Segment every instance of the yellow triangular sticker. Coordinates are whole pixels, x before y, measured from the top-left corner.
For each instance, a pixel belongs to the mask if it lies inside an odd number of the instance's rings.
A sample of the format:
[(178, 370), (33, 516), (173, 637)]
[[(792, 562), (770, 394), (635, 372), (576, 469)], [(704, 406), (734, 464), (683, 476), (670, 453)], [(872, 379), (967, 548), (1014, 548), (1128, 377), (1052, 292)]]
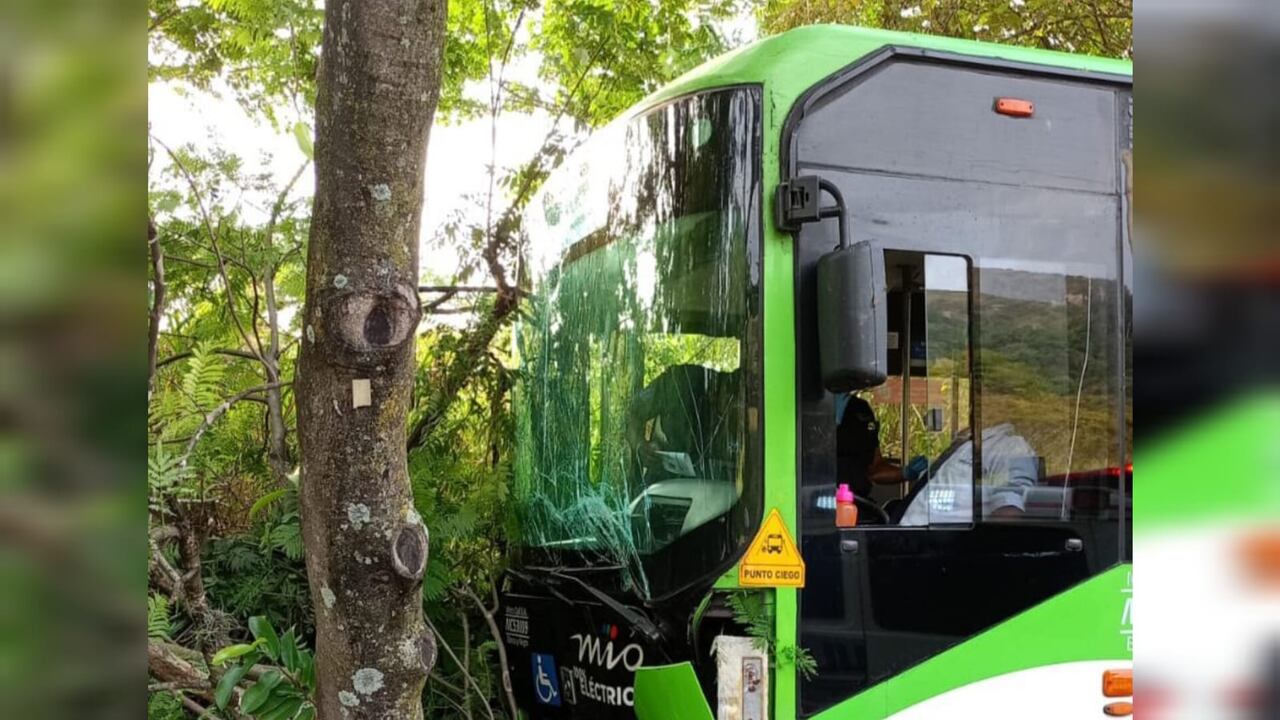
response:
[(798, 549), (778, 510), (774, 508), (770, 512), (739, 564), (739, 585), (751, 587), (804, 587), (805, 567)]

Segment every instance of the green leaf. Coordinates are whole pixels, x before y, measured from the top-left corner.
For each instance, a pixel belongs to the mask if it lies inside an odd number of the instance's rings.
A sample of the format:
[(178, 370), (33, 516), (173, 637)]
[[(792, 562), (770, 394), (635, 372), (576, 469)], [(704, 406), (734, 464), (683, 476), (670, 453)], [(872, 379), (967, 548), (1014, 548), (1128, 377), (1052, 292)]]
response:
[(269, 534), (269, 538), (271, 545), (283, 551), (287, 557), (293, 560), (301, 560), (305, 549), (301, 534), (300, 525), (295, 521), (274, 527)]
[(264, 706), (271, 695), (272, 691), (281, 681), (282, 676), (277, 670), (269, 670), (252, 686), (245, 692), (240, 701), (240, 710), (244, 713), (252, 713)]
[(302, 706), (304, 701), (301, 697), (293, 696), (285, 696), (282, 701), (271, 709), (258, 714), (258, 720), (288, 720), (294, 717)]
[(293, 132), (299, 148), (308, 159), (314, 159), (314, 150), (312, 141), (310, 128), (303, 121), (299, 121), (293, 125)]
[(299, 653), (294, 629), (290, 628), (284, 635), (281, 640), (280, 661), (291, 673), (296, 673), (300, 670)]
[(254, 716), (260, 719), (271, 715), (291, 698), (287, 689), (283, 683), (272, 690), (265, 702), (253, 712)]
[(301, 668), (298, 679), (305, 689), (309, 691), (314, 689), (315, 685), (315, 671), (314, 656), (309, 652), (301, 652), (300, 659)]
[(188, 402), (193, 403), (190, 411), (203, 414), (222, 402), (222, 393), (225, 388), (223, 381), (227, 366), (225, 361), (204, 344), (195, 348), (187, 364), (187, 373), (183, 378), (183, 390)]
[(156, 211), (159, 213), (171, 213), (177, 208), (181, 201), (181, 196), (175, 193), (162, 195), (156, 202)]
[(251, 664), (247, 662), (229, 669), (224, 673), (215, 690), (215, 702), (218, 709), (225, 709), (235, 687), (247, 672)]
[(264, 616), (254, 616), (249, 619), (249, 628), (254, 637), (262, 642), (262, 647), (267, 656), (274, 660), (279, 659), (280, 641), (269, 620)]
[(245, 655), (255, 650), (257, 646), (257, 642), (253, 644), (237, 644), (225, 647), (220, 650), (213, 655), (210, 661), (213, 665), (218, 666), (224, 664), (228, 661)]
[(438, 558), (434, 558), (428, 565), (423, 585), (424, 598), (429, 601), (436, 601), (443, 597), (449, 586), (455, 580), (452, 570)]
[(306, 701), (306, 697), (287, 681), (283, 681), (273, 688), (267, 701), (252, 714), (259, 720), (285, 720), (294, 716)]
[(314, 706), (309, 703), (302, 707), (295, 720), (314, 720), (316, 712)]
[(291, 491), (288, 487), (270, 492), (264, 495), (255, 502), (254, 502), (249, 511), (249, 518), (254, 519), (260, 512), (286, 495), (286, 494)]

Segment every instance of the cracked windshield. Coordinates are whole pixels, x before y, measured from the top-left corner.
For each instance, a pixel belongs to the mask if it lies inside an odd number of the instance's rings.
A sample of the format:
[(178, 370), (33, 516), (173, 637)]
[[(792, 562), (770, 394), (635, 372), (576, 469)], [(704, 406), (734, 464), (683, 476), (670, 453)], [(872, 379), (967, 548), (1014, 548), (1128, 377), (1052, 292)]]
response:
[(748, 245), (758, 214), (754, 161), (759, 91), (743, 88), (686, 97), (603, 130), (561, 167), (532, 202), (526, 217), (534, 290), (515, 335), (518, 361), (516, 495), (524, 546), (553, 551), (561, 564), (615, 567), (641, 595), (657, 595), (714, 570), (737, 548), (749, 522), (744, 502), (748, 406)]

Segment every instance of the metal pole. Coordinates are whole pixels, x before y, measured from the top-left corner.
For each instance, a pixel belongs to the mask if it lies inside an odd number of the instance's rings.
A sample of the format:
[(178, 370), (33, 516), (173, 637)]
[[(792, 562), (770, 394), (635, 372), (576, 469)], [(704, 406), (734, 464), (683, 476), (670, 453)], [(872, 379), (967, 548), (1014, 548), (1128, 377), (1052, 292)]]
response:
[[(909, 442), (910, 438), (909, 419), (911, 380), (912, 308), (912, 286), (911, 267), (905, 264), (901, 266), (903, 295), (903, 326), (901, 352), (901, 362), (903, 375), (902, 384), (902, 399), (900, 417), (901, 441), (901, 453), (900, 464), (904, 471), (910, 459), (909, 454)], [(905, 498), (907, 493), (907, 483), (899, 482), (899, 498)]]

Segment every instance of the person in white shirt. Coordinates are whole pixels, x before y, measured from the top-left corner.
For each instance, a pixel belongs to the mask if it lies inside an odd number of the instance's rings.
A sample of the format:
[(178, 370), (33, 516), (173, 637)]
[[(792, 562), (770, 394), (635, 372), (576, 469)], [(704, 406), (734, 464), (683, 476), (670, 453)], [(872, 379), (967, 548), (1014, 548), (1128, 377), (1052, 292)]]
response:
[(1036, 453), (1026, 439), (1016, 433), (1012, 424), (1004, 423), (986, 428), (982, 434), (982, 471), (976, 480), (973, 471), (973, 442), (968, 430), (959, 437), (951, 452), (942, 454), (942, 462), (931, 471), (927, 480), (915, 495), (899, 522), (900, 526), (923, 526), (933, 524), (968, 523), (972, 521), (973, 483), (978, 481), (981, 489), (982, 519), (1019, 518), (1026, 512), (1026, 492), (1037, 484), (1039, 462)]

